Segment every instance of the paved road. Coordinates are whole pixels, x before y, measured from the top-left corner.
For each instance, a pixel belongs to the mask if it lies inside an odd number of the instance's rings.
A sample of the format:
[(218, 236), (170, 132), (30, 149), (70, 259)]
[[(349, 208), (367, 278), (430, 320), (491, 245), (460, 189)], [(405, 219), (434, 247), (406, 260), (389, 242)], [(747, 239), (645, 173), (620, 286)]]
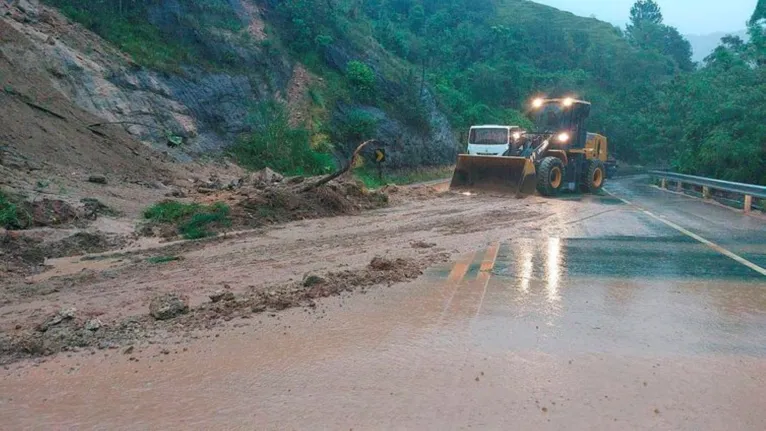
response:
[[(78, 369), (68, 374), (66, 368), (30, 369), (0, 383), (0, 413), (11, 428), (35, 427), (46, 430), (60, 424), (77, 428), (188, 429), (302, 429), (677, 429), (764, 430), (766, 425), (766, 279), (761, 272), (766, 264), (766, 221), (648, 187), (639, 179), (623, 179), (610, 184), (611, 197), (574, 196), (551, 202), (554, 211), (545, 227), (524, 237), (494, 238), (490, 246), (430, 271), (417, 282), (327, 302), (333, 307), (320, 320), (298, 309), (284, 313), (270, 330), (230, 334), (213, 342), (191, 343), (188, 353), (169, 356), (167, 361), (99, 362), (79, 357), (58, 360)], [(580, 200), (579, 205), (562, 204), (568, 200)]]

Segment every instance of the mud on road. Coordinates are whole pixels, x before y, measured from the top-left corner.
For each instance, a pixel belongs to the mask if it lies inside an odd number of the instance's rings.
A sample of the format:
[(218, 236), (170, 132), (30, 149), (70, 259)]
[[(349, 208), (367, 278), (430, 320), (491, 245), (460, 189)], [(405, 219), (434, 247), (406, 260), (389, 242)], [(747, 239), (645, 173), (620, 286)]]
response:
[[(5, 284), (0, 297), (0, 353), (5, 363), (28, 357), (44, 356), (66, 350), (113, 348), (140, 343), (158, 343), (199, 336), (199, 331), (232, 326), (231, 321), (298, 306), (314, 312), (319, 298), (380, 287), (417, 278), (425, 268), (458, 254), (487, 245), (491, 239), (517, 236), (540, 228), (541, 221), (551, 215), (544, 200), (533, 197), (523, 200), (459, 195), (422, 187), (418, 188), (390, 188), (386, 191), (393, 203), (386, 208), (344, 216), (297, 221), (196, 242), (175, 242), (113, 253), (46, 260), (47, 269), (43, 273)], [(148, 314), (153, 297), (171, 293), (188, 305), (188, 310), (169, 320), (157, 320)]]

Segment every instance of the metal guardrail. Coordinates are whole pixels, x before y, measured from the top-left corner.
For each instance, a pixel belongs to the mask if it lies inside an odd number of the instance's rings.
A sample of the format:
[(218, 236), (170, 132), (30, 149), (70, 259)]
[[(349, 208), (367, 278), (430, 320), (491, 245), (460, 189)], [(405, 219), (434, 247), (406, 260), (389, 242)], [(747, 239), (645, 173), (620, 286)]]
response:
[(669, 172), (655, 171), (650, 171), (651, 175), (661, 180), (661, 188), (667, 188), (668, 179), (672, 182), (676, 183), (678, 190), (682, 192), (684, 184), (702, 187), (702, 192), (703, 198), (710, 199), (712, 196), (711, 191), (716, 190), (744, 196), (743, 208), (747, 214), (753, 209), (753, 198), (766, 199), (766, 187), (756, 185), (719, 180), (708, 178)]

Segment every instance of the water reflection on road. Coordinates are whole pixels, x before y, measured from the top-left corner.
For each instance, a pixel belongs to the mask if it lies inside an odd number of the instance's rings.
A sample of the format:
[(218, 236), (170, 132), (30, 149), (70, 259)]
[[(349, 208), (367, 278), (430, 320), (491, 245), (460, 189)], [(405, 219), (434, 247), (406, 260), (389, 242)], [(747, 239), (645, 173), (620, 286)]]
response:
[(187, 352), (161, 356), (153, 346), (146, 347), (136, 363), (119, 354), (66, 358), (8, 375), (0, 382), (0, 414), (11, 428), (64, 428), (258, 429), (355, 428), (411, 428), (450, 429), (466, 427), (545, 429), (674, 428), (763, 429), (766, 417), (761, 405), (766, 393), (766, 302), (763, 282), (743, 267), (700, 244), (676, 237), (656, 238), (626, 237), (584, 238), (512, 238), (466, 255), (447, 266), (432, 269), (416, 282), (343, 299), (329, 299), (318, 314), (295, 309), (225, 337), (191, 343)]

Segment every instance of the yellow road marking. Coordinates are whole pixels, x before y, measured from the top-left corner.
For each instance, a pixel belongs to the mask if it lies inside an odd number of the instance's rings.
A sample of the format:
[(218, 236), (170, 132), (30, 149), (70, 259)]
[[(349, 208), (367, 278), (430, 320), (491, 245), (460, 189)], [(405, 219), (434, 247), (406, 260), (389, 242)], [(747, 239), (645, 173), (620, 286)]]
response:
[(497, 256), (499, 252), (499, 243), (493, 243), (487, 250), (481, 265), (479, 274), (476, 279), (482, 278), (482, 275), (486, 274), (494, 268), (495, 263)]
[(476, 253), (472, 253), (469, 257), (461, 261), (456, 262), (453, 268), (448, 277), (448, 285), (452, 285), (454, 283), (459, 283), (465, 276), (468, 271)]
[(714, 250), (751, 269), (764, 276), (766, 276), (766, 269), (763, 268), (724, 248), (719, 245), (700, 236), (660, 216), (658, 216), (636, 205), (625, 199), (616, 196), (609, 192), (606, 192), (629, 205), (634, 206), (647, 215), (682, 233), (687, 236), (709, 247)]
[(493, 243), (486, 252), (484, 259), (481, 265), (479, 274), (477, 276), (477, 280), (481, 285), (483, 290), (475, 316), (478, 316), (482, 308), (491, 276), (491, 272), (494, 268), (499, 251), (500, 243)]

